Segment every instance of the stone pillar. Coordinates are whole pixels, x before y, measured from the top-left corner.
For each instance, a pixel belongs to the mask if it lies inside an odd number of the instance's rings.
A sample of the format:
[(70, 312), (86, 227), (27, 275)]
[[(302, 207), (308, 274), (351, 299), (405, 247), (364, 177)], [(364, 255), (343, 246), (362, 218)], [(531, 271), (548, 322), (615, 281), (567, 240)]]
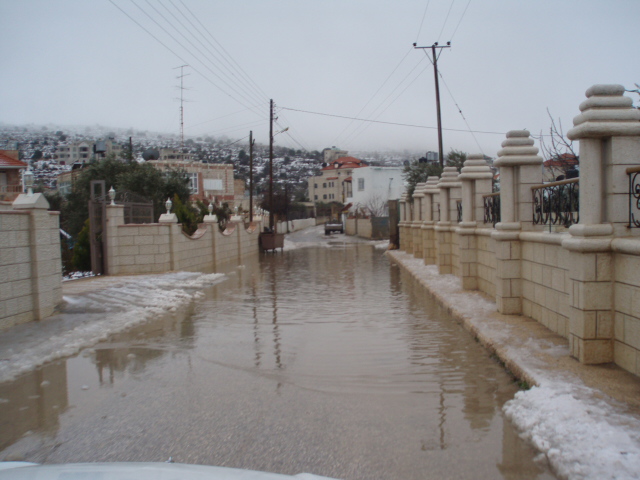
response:
[(571, 355), (583, 363), (594, 364), (614, 361), (613, 281), (611, 243), (613, 237), (631, 234), (627, 229), (629, 201), (627, 167), (640, 164), (640, 112), (632, 107), (632, 99), (623, 96), (625, 89), (620, 85), (594, 85), (586, 91), (587, 100), (580, 105), (581, 114), (574, 118), (574, 128), (567, 133), (570, 140), (580, 140), (580, 222), (569, 228), (570, 237), (564, 240), (562, 244), (570, 253), (570, 277), (572, 285), (569, 296), (570, 308), (570, 330), (569, 335)]
[[(203, 222), (207, 225), (211, 238), (212, 264), (213, 269), (216, 270), (218, 266), (218, 258), (216, 241), (219, 233), (218, 219), (216, 215), (207, 215), (203, 217)], [(259, 217), (254, 217), (254, 221), (260, 222), (255, 219)]]
[(172, 213), (165, 213), (160, 216), (159, 221), (160, 224), (168, 224), (169, 230), (169, 243), (170, 263), (170, 267), (171, 271), (175, 270), (175, 263), (176, 245), (177, 239), (180, 234), (181, 226), (177, 223), (178, 221), (176, 214)]
[(458, 177), (462, 184), (462, 210), (463, 218), (456, 231), (459, 239), (460, 275), (464, 289), (474, 290), (478, 288), (477, 269), (477, 239), (475, 235), (476, 228), (483, 218), (483, 202), (482, 195), (491, 192), (491, 185), (493, 174), (486, 162), (483, 155), (469, 155)]
[(542, 182), (541, 165), (543, 161), (540, 157), (529, 132), (525, 130), (509, 131), (494, 165), (500, 168), (501, 222), (496, 225), (491, 237), (495, 239), (496, 259), (496, 303), (499, 312), (505, 314), (522, 314), (521, 248), (519, 236), (521, 230), (532, 230), (532, 195), (531, 186)]
[(437, 196), (439, 192), (437, 185), (439, 182), (439, 177), (435, 176), (429, 176), (422, 189), (423, 196), (423, 204), (424, 220), (421, 227), (423, 234), (423, 257), (425, 265), (436, 264), (436, 258), (434, 208), (437, 203)]
[(425, 218), (424, 205), (424, 197), (423, 188), (426, 183), (418, 183), (415, 188), (413, 196), (414, 202), (414, 218), (411, 225), (412, 233), (412, 243), (413, 247), (412, 252), (416, 258), (423, 258), (423, 237), (422, 224)]
[[(438, 184), (441, 216), (435, 227), (436, 245), (436, 259), (440, 274), (448, 274), (452, 273), (452, 230), (451, 214), (452, 212), (451, 189), (460, 186), (458, 179), (458, 173), (455, 167), (445, 167)], [(455, 203), (452, 204), (455, 212)]]
[(13, 210), (28, 210), (30, 215), (29, 230), (29, 243), (30, 247), (32, 308), (34, 320), (42, 320), (53, 314), (55, 306), (62, 301), (62, 289), (61, 285), (62, 271), (60, 249), (59, 212), (48, 212), (49, 203), (41, 193), (35, 194), (20, 194), (12, 204)]
[(399, 201), (400, 209), (400, 220), (398, 224), (399, 234), (399, 249), (406, 252), (407, 250), (406, 230), (407, 212), (407, 194), (405, 191), (401, 196)]
[(106, 252), (105, 275), (116, 275), (120, 273), (119, 269), (118, 258), (120, 254), (120, 250), (118, 230), (118, 225), (124, 225), (124, 205), (106, 205)]

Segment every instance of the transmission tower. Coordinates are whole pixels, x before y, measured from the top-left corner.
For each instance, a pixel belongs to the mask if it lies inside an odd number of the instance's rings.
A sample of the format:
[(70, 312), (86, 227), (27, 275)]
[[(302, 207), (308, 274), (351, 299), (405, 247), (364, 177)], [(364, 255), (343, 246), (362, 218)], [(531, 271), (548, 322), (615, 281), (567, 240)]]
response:
[(184, 77), (190, 74), (184, 74), (184, 68), (190, 66), (186, 64), (173, 68), (176, 69), (180, 69), (180, 75), (177, 77), (180, 81), (180, 87), (179, 85), (180, 93), (180, 123), (181, 143), (181, 147), (184, 148), (184, 106), (183, 108), (184, 98), (183, 93), (185, 89), (184, 84)]

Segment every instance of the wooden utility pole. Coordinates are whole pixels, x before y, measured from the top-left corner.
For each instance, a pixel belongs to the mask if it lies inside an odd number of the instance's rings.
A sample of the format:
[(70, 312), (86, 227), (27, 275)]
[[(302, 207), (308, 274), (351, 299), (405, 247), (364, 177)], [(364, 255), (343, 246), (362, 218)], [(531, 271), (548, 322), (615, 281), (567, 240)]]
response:
[[(439, 159), (440, 166), (444, 167), (444, 157), (442, 133), (441, 110), (440, 105), (439, 82), (437, 64), (438, 57), (442, 50), (442, 49), (452, 47), (448, 41), (446, 46), (439, 46), (437, 41), (431, 47), (418, 47), (416, 43), (412, 43), (415, 49), (424, 49), (426, 54), (426, 49), (431, 49), (432, 54), (431, 58), (427, 52), (427, 56), (433, 65), (434, 67), (435, 86), (436, 96), (437, 119), (438, 135)], [(435, 50), (439, 50), (438, 54)]]
[(250, 191), (250, 195), (249, 216), (250, 222), (253, 222), (253, 151), (254, 141), (252, 135), (252, 131), (250, 131), (249, 142), (249, 147), (250, 151), (249, 154), (250, 158), (249, 187)]
[(274, 209), (273, 186), (273, 133), (274, 111), (274, 103), (272, 99), (270, 101), (270, 122), (269, 145), (269, 227), (271, 232), (275, 234), (274, 225)]

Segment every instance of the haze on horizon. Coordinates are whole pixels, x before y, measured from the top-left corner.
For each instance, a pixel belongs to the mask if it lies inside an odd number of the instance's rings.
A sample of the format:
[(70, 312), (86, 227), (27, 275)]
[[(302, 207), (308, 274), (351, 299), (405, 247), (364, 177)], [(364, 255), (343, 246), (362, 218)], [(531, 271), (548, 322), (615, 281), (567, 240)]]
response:
[[(277, 131), (289, 126), (289, 131), (275, 138), (280, 145), (317, 151), (332, 145), (351, 151), (394, 150), (424, 151), (437, 149), (433, 67), (424, 52), (411, 46), (452, 43), (451, 49), (443, 49), (438, 61), (445, 148), (495, 155), (508, 130), (526, 128), (534, 135), (547, 132), (550, 123), (546, 108), (568, 130), (588, 87), (597, 83), (619, 83), (632, 90), (640, 80), (637, 56), (640, 34), (636, 24), (640, 8), (638, 0), (581, 0), (521, 2), (506, 0), (402, 0), (395, 2), (364, 0), (310, 2), (297, 0), (244, 0), (236, 2), (193, 0), (106, 0), (92, 1), (0, 0), (0, 48), (6, 69), (0, 83), (0, 122), (11, 124), (99, 125), (179, 134), (180, 124), (179, 66), (183, 64), (185, 136), (211, 136), (246, 137), (251, 129), (260, 144), (268, 141), (269, 98), (277, 104)], [(369, 119), (390, 123), (366, 123), (339, 117)]]

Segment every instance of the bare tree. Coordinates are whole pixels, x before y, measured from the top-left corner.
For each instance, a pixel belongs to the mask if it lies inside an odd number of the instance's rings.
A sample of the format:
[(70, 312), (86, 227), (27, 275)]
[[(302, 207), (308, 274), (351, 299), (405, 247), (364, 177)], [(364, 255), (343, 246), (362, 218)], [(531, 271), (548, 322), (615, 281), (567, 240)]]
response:
[(570, 172), (575, 171), (575, 167), (579, 164), (579, 158), (573, 148), (573, 142), (564, 135), (562, 124), (560, 119), (556, 122), (547, 108), (547, 111), (551, 122), (547, 141), (541, 131), (540, 140), (541, 151), (545, 160), (545, 167), (550, 172), (554, 179), (560, 177), (566, 178)]
[(362, 211), (366, 212), (369, 216), (374, 217), (384, 217), (388, 215), (387, 199), (380, 193), (373, 193), (368, 196), (366, 200), (361, 204), (356, 205), (356, 210), (360, 209)]

